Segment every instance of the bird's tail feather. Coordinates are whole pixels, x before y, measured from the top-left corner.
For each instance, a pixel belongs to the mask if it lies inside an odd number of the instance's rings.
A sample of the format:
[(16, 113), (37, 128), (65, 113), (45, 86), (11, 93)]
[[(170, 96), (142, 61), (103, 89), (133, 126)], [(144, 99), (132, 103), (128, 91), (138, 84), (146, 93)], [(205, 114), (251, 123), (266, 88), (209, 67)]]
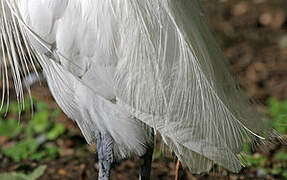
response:
[[(247, 97), (238, 87), (229, 73), (222, 54), (217, 45), (207, 25), (206, 20), (202, 11), (198, 0), (192, 0), (192, 2), (185, 0), (171, 2), (173, 9), (171, 13), (175, 23), (178, 28), (178, 32), (183, 37), (182, 41), (185, 42), (181, 47), (188, 54), (186, 59), (181, 60), (188, 62), (188, 58), (196, 60), (193, 65), (195, 67), (192, 75), (198, 78), (193, 81), (199, 81), (195, 85), (200, 87), (198, 91), (194, 91), (195, 94), (185, 95), (191, 102), (195, 102), (191, 108), (198, 110), (189, 110), (190, 117), (182, 120), (187, 126), (174, 126), (173, 131), (172, 130), (164, 134), (176, 145), (176, 149), (183, 147), (185, 148), (179, 154), (186, 163), (191, 163), (185, 160), (188, 150), (203, 156), (213, 161), (234, 172), (238, 172), (241, 168), (241, 163), (237, 158), (243, 148), (243, 143), (247, 141), (263, 144), (269, 141), (274, 137), (280, 138), (279, 134), (271, 128), (271, 121), (266, 120), (266, 118), (254, 110)], [(190, 161), (195, 161), (199, 164), (210, 164), (198, 157)], [(180, 115), (181, 110), (175, 110), (176, 115)], [(180, 108), (187, 108), (185, 104)], [(175, 105), (173, 109), (177, 109)], [(171, 115), (174, 118), (178, 117)], [(185, 66), (189, 64), (182, 64)], [(193, 121), (197, 123), (190, 123)], [(194, 98), (189, 97), (194, 96)]]
[(251, 142), (255, 141), (264, 143), (269, 137), (280, 137), (270, 126), (270, 121), (264, 121), (264, 117), (255, 111), (250, 104), (246, 95), (240, 90), (228, 71), (227, 66), (224, 62), (224, 58), (209, 30), (199, 0), (190, 0), (142, 1), (138, 0), (131, 3), (134, 10), (136, 24), (134, 28), (129, 26), (134, 35), (123, 36), (123, 51), (124, 57), (117, 70), (115, 79), (118, 99), (139, 119), (159, 131), (165, 142), (181, 160), (187, 164), (196, 173), (209, 170), (213, 161), (236, 173), (241, 169), (241, 164), (237, 156), (242, 151), (245, 140)]

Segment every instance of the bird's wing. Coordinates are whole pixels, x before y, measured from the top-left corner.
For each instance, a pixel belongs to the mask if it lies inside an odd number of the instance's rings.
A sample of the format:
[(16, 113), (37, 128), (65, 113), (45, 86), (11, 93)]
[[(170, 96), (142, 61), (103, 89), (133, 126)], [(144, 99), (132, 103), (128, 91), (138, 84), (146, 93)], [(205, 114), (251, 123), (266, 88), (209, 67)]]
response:
[(122, 16), (127, 18), (122, 22), (121, 44), (119, 49), (120, 57), (115, 77), (117, 99), (137, 117), (160, 132), (165, 141), (178, 156), (191, 167), (194, 172), (206, 171), (207, 167), (211, 167), (211, 160), (236, 173), (241, 169), (241, 165), (236, 155), (241, 152), (244, 139), (265, 139), (257, 134), (262, 133), (268, 136), (273, 130), (264, 130), (262, 119), (250, 107), (247, 99), (236, 86), (231, 77), (224, 62), (224, 58), (209, 30), (199, 0), (135, 0), (129, 2), (129, 10)]
[[(49, 67), (52, 60), (60, 66), (74, 75), (97, 93), (110, 100), (114, 98), (113, 87), (111, 81), (115, 66), (115, 59), (114, 54), (110, 52), (114, 49), (111, 44), (113, 36), (107, 31), (112, 31), (113, 27), (108, 26), (112, 23), (102, 23), (109, 20), (107, 11), (103, 10), (108, 3), (97, 3), (90, 0), (82, 1), (58, 0), (47, 0), (43, 1), (33, 0), (18, 0), (14, 1), (6, 0), (1, 2), (1, 7), (7, 11), (7, 13), (0, 13), (0, 18), (2, 26), (1, 31), (1, 42), (8, 48), (7, 52), (0, 53), (10, 55), (7, 60), (7, 63), (12, 63), (13, 71), (18, 91), (22, 93), (21, 80), (22, 74), (18, 71), (22, 69), (29, 73), (29, 69), (20, 67), (17, 62), (28, 64), (32, 58), (26, 56), (25, 51), (32, 52), (35, 54), (28, 54), (31, 56), (35, 55), (41, 66)], [(25, 42), (22, 48), (22, 37)], [(19, 33), (16, 37), (12, 32)], [(20, 58), (18, 58), (17, 54), (20, 54)], [(100, 13), (106, 14), (99, 16)], [(21, 51), (17, 48), (21, 47)], [(14, 53), (9, 54), (10, 51)]]
[[(146, 145), (150, 143), (150, 138), (142, 122), (136, 119), (122, 107), (115, 104), (115, 95), (112, 82), (116, 61), (114, 49), (114, 32), (117, 31), (112, 20), (114, 15), (111, 10), (109, 1), (78, 0), (4, 0), (0, 2), (0, 8), (6, 12), (0, 11), (0, 44), (4, 44), (6, 48), (4, 52), (0, 52), (0, 55), (8, 55), (9, 57), (3, 61), (11, 64), (13, 75), (15, 78), (17, 87), (15, 89), (22, 93), (21, 84), (21, 67), (18, 67), (18, 63), (31, 62), (32, 57), (27, 57), (25, 51), (34, 52), (29, 55), (37, 57), (35, 58), (43, 69), (50, 89), (56, 101), (63, 111), (72, 119), (76, 121), (88, 143), (95, 143), (97, 130), (108, 131), (115, 141), (115, 153), (118, 158), (123, 158), (128, 157), (132, 152), (142, 156), (145, 151)], [(23, 46), (24, 51), (20, 51), (16, 48)], [(19, 36), (15, 36), (14, 32), (20, 32)], [(25, 43), (21, 43), (22, 37)], [(7, 70), (7, 66), (5, 65), (3, 67)], [(8, 78), (5, 77), (8, 85)], [(12, 55), (8, 54), (12, 51)]]

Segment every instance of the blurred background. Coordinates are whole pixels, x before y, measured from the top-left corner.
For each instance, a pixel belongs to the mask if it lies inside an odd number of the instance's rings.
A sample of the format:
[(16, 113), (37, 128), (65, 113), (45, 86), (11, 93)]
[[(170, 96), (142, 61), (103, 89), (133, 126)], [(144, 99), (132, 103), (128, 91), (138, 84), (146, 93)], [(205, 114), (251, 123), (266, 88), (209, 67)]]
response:
[[(287, 0), (202, 0), (213, 32), (226, 57), (233, 75), (237, 78), (249, 97), (261, 102), (256, 108), (270, 117), (274, 128), (283, 134), (287, 134)], [(19, 121), (18, 105), (12, 97), (7, 115), (4, 108), (0, 114), (0, 180), (16, 179), (23, 180), (43, 179), (68, 180), (93, 180), (97, 175), (97, 157), (94, 152), (95, 148), (87, 145), (76, 124), (64, 115), (53, 100), (45, 83), (35, 85), (32, 89), (34, 113), (31, 109), (31, 105), (28, 97)], [(266, 152), (259, 149), (252, 149), (249, 143), (245, 145), (244, 161), (247, 165), (240, 174), (231, 174), (216, 164), (210, 174), (192, 175), (185, 166), (180, 168), (179, 175), (181, 180), (203, 179), (287, 179), (287, 147), (277, 144), (270, 147), (270, 151)], [(174, 179), (175, 174), (176, 158), (168, 152), (164, 153), (159, 144), (155, 150), (153, 163), (152, 180), (165, 180)], [(138, 179), (138, 158), (121, 162), (112, 172), (112, 179), (123, 180), (129, 180)]]

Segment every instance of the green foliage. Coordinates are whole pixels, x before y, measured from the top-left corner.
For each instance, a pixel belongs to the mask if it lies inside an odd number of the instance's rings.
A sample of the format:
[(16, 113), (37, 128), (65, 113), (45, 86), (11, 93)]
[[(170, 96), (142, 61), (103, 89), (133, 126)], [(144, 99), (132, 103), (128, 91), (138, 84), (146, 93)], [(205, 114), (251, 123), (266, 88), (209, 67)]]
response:
[[(278, 177), (280, 177), (280, 179), (287, 179), (287, 151), (283, 150), (277, 151), (274, 155), (272, 159), (270, 157), (270, 159), (266, 157), (259, 153), (253, 153), (252, 150), (251, 145), (247, 143), (245, 143), (243, 147), (244, 152), (246, 153), (241, 160), (241, 162), (245, 164), (248, 167), (253, 167), (263, 169), (268, 174)], [(279, 101), (275, 99), (270, 99), (269, 101), (268, 99), (267, 114), (270, 116), (272, 120), (272, 124), (273, 128), (283, 134), (287, 134), (287, 101)], [(272, 167), (265, 167), (268, 161), (272, 163)]]
[[(7, 108), (7, 104), (4, 104), (0, 112), (0, 116), (3, 117), (8, 113), (9, 115), (9, 113), (15, 116), (18, 116), (21, 112), (28, 113), (30, 112), (31, 105), (31, 101), (30, 100), (26, 100), (28, 101), (25, 101), (21, 103), (19, 103), (15, 101), (10, 102)], [(32, 101), (35, 101), (34, 97), (33, 99), (32, 97)]]
[(240, 159), (242, 163), (246, 165), (248, 167), (263, 167), (264, 164), (267, 159), (267, 158), (258, 153), (253, 154), (253, 150), (250, 144), (248, 143), (244, 143), (243, 146), (243, 152), (245, 153), (243, 157), (240, 158), (242, 159)]
[(267, 112), (271, 117), (273, 121), (272, 122), (272, 126), (278, 131), (283, 134), (287, 134), (287, 101), (279, 101), (275, 99), (270, 99), (268, 102), (268, 108)]
[(267, 158), (263, 156), (260, 154), (257, 153), (253, 155), (249, 154), (248, 153), (245, 157), (246, 162), (246, 166), (251, 167), (263, 167), (264, 164), (267, 159)]
[(5, 136), (9, 138), (12, 138), (18, 136), (21, 132), (22, 131), (22, 127), (17, 120), (11, 119), (6, 119), (8, 120), (3, 121), (5, 120), (0, 120), (0, 136)]
[(60, 115), (61, 111), (59, 109), (55, 109), (50, 115), (51, 118), (56, 118)]
[[(7, 157), (10, 157), (13, 161), (18, 162), (27, 159), (34, 160), (38, 161), (43, 159), (47, 160), (51, 160), (55, 158), (59, 155), (60, 149), (54, 145), (49, 144), (46, 142), (55, 140), (64, 133), (66, 129), (64, 125), (52, 121), (60, 115), (60, 109), (49, 109), (48, 104), (44, 102), (40, 102), (33, 99), (33, 104), (35, 108), (34, 116), (26, 124), (21, 122), (21, 126), (16, 119), (5, 119), (4, 117), (6, 109), (1, 111), (0, 126), (0, 136), (4, 136), (10, 139), (17, 138), (21, 137), (21, 140), (11, 145), (5, 146), (0, 149), (1, 153)], [(19, 110), (18, 109), (18, 103), (12, 102), (9, 107), (7, 116), (12, 117), (18, 117)], [(30, 103), (24, 102), (24, 105), (22, 109), (22, 113), (21, 117), (31, 118), (30, 109)], [(36, 140), (39, 136), (44, 140)]]
[(10, 112), (15, 115), (18, 115), (20, 112), (19, 104), (16, 102), (11, 102), (9, 108)]
[(31, 155), (30, 159), (33, 160), (34, 160), (38, 161), (42, 159), (51, 160), (55, 159), (59, 154), (60, 150), (60, 148), (53, 146), (45, 146), (43, 150), (38, 150), (38, 151)]
[(10, 157), (16, 162), (18, 162), (22, 160), (26, 159), (32, 154), (36, 152), (39, 146), (39, 145), (35, 140), (31, 139), (29, 140), (25, 140), (21, 141), (15, 145), (11, 147), (2, 148), (2, 152), (5, 156)]
[(275, 156), (275, 158), (276, 160), (280, 160), (287, 161), (287, 152), (282, 150), (282, 151), (277, 152)]
[(25, 140), (21, 141), (15, 145), (11, 147), (7, 147), (2, 149), (2, 153), (6, 156), (12, 158), (14, 162), (19, 162), (19, 161), (27, 159), (34, 160), (38, 161), (42, 159), (51, 160), (56, 158), (59, 154), (60, 150), (58, 147), (52, 146), (45, 146), (41, 147), (39, 143), (33, 139), (29, 139), (31, 140)]
[(45, 111), (47, 111), (49, 108), (48, 104), (46, 102), (40, 101), (35, 104), (36, 110), (40, 112)]
[(158, 160), (156, 159), (162, 160), (164, 158), (164, 154), (163, 150), (161, 150), (156, 147), (154, 149), (153, 156), (153, 160)]
[(41, 177), (44, 173), (46, 169), (46, 166), (41, 166), (37, 168), (32, 172), (33, 173), (27, 175), (23, 173), (17, 173), (15, 172), (7, 173), (0, 175), (0, 180), (35, 180)]
[(64, 125), (57, 123), (55, 123), (53, 127), (51, 129), (47, 134), (47, 138), (50, 140), (54, 140), (57, 139), (60, 135), (64, 133), (65, 131), (66, 130)]
[(274, 175), (279, 175), (284, 171), (283, 168), (279, 167), (275, 167), (277, 168), (273, 168), (271, 171), (271, 174)]
[(51, 124), (51, 122), (49, 118), (49, 111), (47, 110), (43, 110), (45, 111), (41, 111), (37, 113), (36, 113), (32, 119), (31, 121), (30, 119), (29, 126), (37, 133), (42, 133), (44, 132), (48, 129)]
[(250, 154), (252, 153), (252, 148), (250, 144), (248, 143), (244, 143), (243, 146), (243, 152)]

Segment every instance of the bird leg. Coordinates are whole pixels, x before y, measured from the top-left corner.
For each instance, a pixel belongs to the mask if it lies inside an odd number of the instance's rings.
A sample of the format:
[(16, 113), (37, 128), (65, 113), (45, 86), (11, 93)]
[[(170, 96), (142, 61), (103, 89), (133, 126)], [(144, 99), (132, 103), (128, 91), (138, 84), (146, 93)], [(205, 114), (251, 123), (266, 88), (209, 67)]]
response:
[(110, 135), (106, 132), (105, 133), (99, 132), (97, 135), (97, 145), (98, 155), (99, 171), (98, 180), (109, 180), (110, 178), (110, 176), (111, 166), (114, 161), (114, 141)]
[(152, 144), (151, 146), (147, 148), (146, 153), (141, 157), (140, 158), (140, 171), (139, 180), (150, 180), (151, 168), (152, 162), (153, 148), (154, 148)]

